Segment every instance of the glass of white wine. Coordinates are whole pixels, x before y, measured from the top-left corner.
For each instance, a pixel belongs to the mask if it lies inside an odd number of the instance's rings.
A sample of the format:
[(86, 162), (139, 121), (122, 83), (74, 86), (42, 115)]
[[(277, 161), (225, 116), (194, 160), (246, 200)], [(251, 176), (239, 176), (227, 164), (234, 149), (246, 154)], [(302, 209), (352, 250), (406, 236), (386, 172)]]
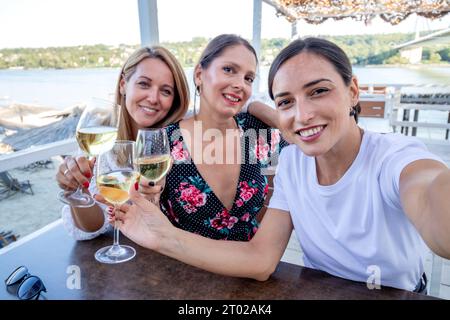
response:
[[(92, 157), (111, 149), (117, 137), (118, 128), (121, 109), (120, 105), (113, 102), (97, 98), (92, 98), (82, 113), (78, 122), (76, 130), (76, 139), (82, 152), (89, 157)], [(96, 201), (90, 196), (82, 192), (82, 188), (79, 186), (75, 192), (62, 191), (59, 195), (59, 199), (63, 202), (71, 205), (75, 207), (91, 207)]]
[[(118, 140), (114, 144), (111, 150), (99, 155), (96, 164), (97, 168), (96, 173), (96, 182), (99, 193), (110, 203), (114, 205), (114, 210), (120, 205), (129, 200), (129, 190), (133, 187), (139, 176), (136, 166), (135, 155), (135, 142), (129, 141)], [(114, 236), (113, 245), (99, 249), (95, 254), (96, 260), (102, 263), (114, 264), (127, 261), (133, 258), (136, 253), (135, 249), (129, 246), (119, 245), (119, 231), (115, 222), (114, 229)]]
[(163, 128), (159, 129), (140, 129), (138, 132), (136, 141), (137, 157), (137, 161), (140, 175), (146, 178), (149, 182), (153, 182), (155, 183), (162, 179), (168, 172), (171, 164), (170, 147), (166, 130)]

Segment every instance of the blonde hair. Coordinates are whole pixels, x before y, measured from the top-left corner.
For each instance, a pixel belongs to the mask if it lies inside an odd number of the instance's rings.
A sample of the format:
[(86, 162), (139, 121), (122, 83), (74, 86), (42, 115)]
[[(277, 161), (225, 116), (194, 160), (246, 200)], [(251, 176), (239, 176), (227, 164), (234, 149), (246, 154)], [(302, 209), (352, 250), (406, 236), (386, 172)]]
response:
[(125, 95), (120, 93), (120, 82), (123, 78), (127, 82), (135, 72), (138, 64), (145, 59), (150, 58), (159, 59), (167, 65), (173, 76), (175, 84), (174, 93), (174, 99), (171, 108), (165, 117), (157, 123), (152, 126), (156, 128), (164, 127), (183, 118), (188, 109), (189, 103), (189, 89), (185, 74), (180, 64), (172, 53), (168, 50), (159, 46), (141, 47), (131, 54), (122, 67), (116, 87), (115, 97), (116, 103), (122, 106), (120, 114), (120, 121), (117, 140), (136, 140), (132, 133), (131, 118), (126, 108)]

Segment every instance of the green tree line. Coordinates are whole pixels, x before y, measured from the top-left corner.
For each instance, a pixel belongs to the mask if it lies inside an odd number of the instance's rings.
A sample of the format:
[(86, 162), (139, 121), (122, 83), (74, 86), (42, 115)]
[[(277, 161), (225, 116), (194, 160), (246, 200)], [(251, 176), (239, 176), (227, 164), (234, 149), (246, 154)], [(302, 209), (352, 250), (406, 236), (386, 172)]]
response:
[[(17, 68), (54, 68), (58, 69), (69, 68), (120, 67), (132, 51), (136, 49), (139, 45), (126, 45), (110, 46), (100, 44), (96, 45), (65, 47), (29, 48), (0, 49), (0, 69)], [(332, 36), (323, 37), (339, 45), (348, 55), (354, 65), (408, 64), (407, 60), (401, 57), (398, 50), (394, 50), (392, 46), (414, 39), (414, 34), (395, 33), (395, 34), (363, 35)], [(183, 67), (193, 67), (198, 60), (202, 51), (209, 39), (198, 37), (186, 42), (170, 42), (161, 44), (170, 50), (179, 60)], [(289, 43), (289, 39), (276, 38), (272, 39), (262, 39), (260, 61), (261, 65), (269, 65), (281, 49)], [(450, 46), (445, 44), (423, 47), (422, 63), (450, 63)]]

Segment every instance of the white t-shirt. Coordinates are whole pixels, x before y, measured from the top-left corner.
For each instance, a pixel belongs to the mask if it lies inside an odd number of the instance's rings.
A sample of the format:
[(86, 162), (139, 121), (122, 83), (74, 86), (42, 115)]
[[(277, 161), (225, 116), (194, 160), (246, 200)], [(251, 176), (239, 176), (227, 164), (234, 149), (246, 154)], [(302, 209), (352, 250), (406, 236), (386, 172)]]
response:
[[(401, 172), (406, 165), (418, 159), (431, 159), (442, 161), (436, 156), (428, 152), (424, 144), (417, 139), (396, 134), (382, 134), (365, 131), (359, 153), (353, 163), (341, 179), (333, 185), (325, 186), (319, 185), (316, 172), (315, 158), (304, 155), (297, 145), (286, 146), (281, 153), (274, 183), (274, 192), (268, 207), (289, 211), (292, 219), (296, 234), (303, 250), (305, 266), (325, 271), (339, 277), (362, 282), (379, 283), (383, 286), (395, 287), (412, 291), (419, 281), (424, 269), (423, 263), (426, 246), (416, 229), (402, 209), (399, 192), (399, 181)], [(373, 278), (379, 275), (379, 281)]]

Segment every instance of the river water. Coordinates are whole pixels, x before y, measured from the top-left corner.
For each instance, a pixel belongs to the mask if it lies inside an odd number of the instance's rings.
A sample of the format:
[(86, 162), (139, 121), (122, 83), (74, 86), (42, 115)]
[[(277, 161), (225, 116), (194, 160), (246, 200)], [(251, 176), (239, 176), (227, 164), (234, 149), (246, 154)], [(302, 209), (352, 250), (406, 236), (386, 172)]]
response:
[[(47, 106), (62, 109), (86, 102), (93, 96), (108, 98), (113, 96), (119, 72), (118, 68), (98, 68), (94, 69), (70, 69), (56, 70), (48, 69), (42, 70), (38, 69), (32, 70), (0, 70), (0, 106), (14, 102)], [(417, 67), (355, 67), (354, 72), (357, 76), (361, 84), (394, 84), (398, 85), (405, 84), (424, 86), (433, 85), (446, 86), (450, 87), (450, 67), (419, 66)], [(262, 67), (259, 75), (260, 90), (265, 91), (267, 87), (267, 77), (268, 67)], [(185, 68), (186, 73), (192, 93), (193, 88), (192, 79), (192, 68)]]

